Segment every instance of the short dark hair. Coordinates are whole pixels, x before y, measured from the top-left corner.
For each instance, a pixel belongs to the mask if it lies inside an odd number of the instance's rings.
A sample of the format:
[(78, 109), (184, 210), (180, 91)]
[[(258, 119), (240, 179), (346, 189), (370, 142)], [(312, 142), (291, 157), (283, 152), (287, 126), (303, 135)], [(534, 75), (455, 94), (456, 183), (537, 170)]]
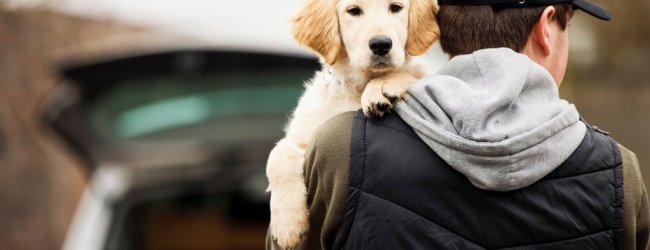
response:
[[(437, 17), (438, 24), (440, 28), (440, 43), (444, 52), (452, 56), (472, 53), (477, 50), (488, 48), (508, 47), (520, 53), (527, 41), (533, 27), (547, 6), (515, 8), (500, 8), (487, 5), (441, 5)], [(553, 5), (557, 11), (553, 18), (560, 24), (561, 28), (566, 29), (573, 6), (567, 3)]]

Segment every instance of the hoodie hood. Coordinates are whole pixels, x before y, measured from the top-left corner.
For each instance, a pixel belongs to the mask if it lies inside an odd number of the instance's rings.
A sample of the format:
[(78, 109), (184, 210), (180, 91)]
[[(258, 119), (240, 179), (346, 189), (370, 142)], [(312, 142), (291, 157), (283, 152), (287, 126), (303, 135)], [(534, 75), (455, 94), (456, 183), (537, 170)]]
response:
[(404, 101), (397, 104), (395, 110), (400, 117), (413, 128), (422, 140), (446, 162), (469, 179), (475, 187), (492, 191), (511, 191), (531, 185), (551, 172), (566, 160), (580, 144), (586, 132), (586, 126), (581, 121), (575, 106), (559, 98), (558, 88), (549, 72), (523, 54), (517, 53), (510, 49), (500, 48), (480, 50), (472, 54), (453, 57), (437, 74), (421, 79), (410, 88)]

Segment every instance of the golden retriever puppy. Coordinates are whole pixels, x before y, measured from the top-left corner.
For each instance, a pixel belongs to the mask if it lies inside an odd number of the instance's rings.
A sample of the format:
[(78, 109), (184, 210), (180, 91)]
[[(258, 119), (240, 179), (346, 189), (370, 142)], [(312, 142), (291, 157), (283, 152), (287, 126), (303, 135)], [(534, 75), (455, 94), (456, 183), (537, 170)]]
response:
[(308, 214), (303, 169), (304, 154), (318, 127), (336, 114), (361, 108), (367, 116), (381, 116), (391, 108), (393, 103), (401, 99), (407, 88), (425, 73), (410, 57), (423, 54), (440, 37), (435, 17), (438, 8), (433, 0), (309, 0), (293, 21), (295, 40), (314, 51), (321, 57), (322, 69), (305, 85), (306, 89), (285, 130), (287, 136), (280, 140), (270, 154), (266, 169), (271, 195), (270, 206), (271, 210), (270, 233), (283, 248), (290, 248), (299, 243), (301, 237), (308, 229)]

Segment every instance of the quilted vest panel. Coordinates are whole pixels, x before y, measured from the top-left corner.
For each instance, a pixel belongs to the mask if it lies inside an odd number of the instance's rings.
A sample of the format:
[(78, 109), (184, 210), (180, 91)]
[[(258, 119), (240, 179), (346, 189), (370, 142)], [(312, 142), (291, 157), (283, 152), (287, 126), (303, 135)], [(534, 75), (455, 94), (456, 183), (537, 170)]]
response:
[(350, 169), (350, 184), (344, 220), (334, 244), (334, 249), (566, 249), (621, 249), (623, 190), (622, 162), (617, 143), (606, 135), (590, 128), (581, 144), (567, 160), (553, 172), (531, 186), (510, 192), (497, 192), (482, 190), (474, 187), (465, 176), (456, 171), (431, 150), (400, 117), (392, 113), (378, 120), (364, 118), (363, 113), (357, 113), (353, 127)]

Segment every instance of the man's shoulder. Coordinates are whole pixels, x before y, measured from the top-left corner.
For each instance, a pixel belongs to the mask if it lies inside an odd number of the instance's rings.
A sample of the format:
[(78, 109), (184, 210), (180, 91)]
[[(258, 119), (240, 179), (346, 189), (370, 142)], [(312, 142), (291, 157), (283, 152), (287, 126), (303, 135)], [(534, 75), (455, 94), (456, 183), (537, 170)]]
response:
[(307, 149), (305, 156), (305, 171), (308, 178), (307, 183), (316, 183), (316, 181), (309, 178), (337, 179), (338, 177), (345, 178), (348, 168), (350, 151), (352, 128), (355, 112), (344, 112), (333, 117), (319, 127), (317, 131), (314, 139)]
[(345, 141), (350, 139), (351, 132), (356, 112), (352, 111), (348, 111), (337, 115), (331, 118), (319, 127), (316, 133), (315, 138), (314, 144), (319, 147), (324, 146), (332, 146), (339, 145)]
[(640, 168), (638, 160), (636, 154), (622, 145), (618, 144), (621, 155), (623, 165), (623, 169), (625, 173), (624, 180), (628, 181), (636, 181), (634, 182), (642, 181), (642, 177)]
[(636, 154), (624, 146), (620, 144), (618, 144), (620, 150), (623, 157), (627, 156), (632, 158), (636, 159)]
[(624, 243), (625, 249), (647, 249), (650, 237), (650, 209), (648, 209), (648, 199), (646, 190), (638, 160), (636, 155), (630, 150), (619, 144), (623, 167), (624, 193), (623, 214), (624, 226)]
[(619, 144), (619, 148), (621, 154), (623, 169), (624, 197), (625, 197), (624, 210), (629, 211), (633, 211), (632, 213), (635, 217), (638, 212), (645, 195), (645, 187), (643, 178), (636, 154), (630, 150)]

